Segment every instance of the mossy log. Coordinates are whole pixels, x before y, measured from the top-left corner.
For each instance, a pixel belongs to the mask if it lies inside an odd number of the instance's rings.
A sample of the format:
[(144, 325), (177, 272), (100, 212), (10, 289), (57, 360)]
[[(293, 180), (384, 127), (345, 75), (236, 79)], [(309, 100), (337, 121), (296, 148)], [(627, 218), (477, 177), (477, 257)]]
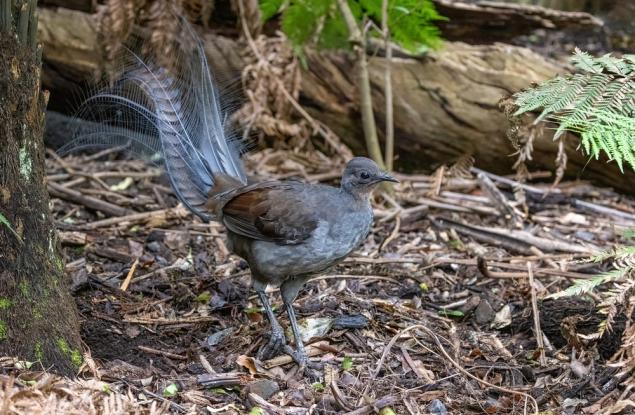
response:
[(48, 94), (42, 91), (40, 82), (41, 62), (41, 47), (37, 43), (36, 19), (35, 14), (36, 0), (30, 0), (18, 10), (12, 7), (13, 0), (0, 0), (0, 105), (0, 315), (0, 356), (13, 356), (25, 361), (36, 362), (42, 367), (66, 374), (74, 374), (82, 363), (78, 316), (69, 289), (69, 282), (59, 255), (56, 234), (49, 208), (49, 200), (44, 181), (45, 171), (43, 136), (44, 115)]
[[(501, 174), (509, 174), (515, 161), (513, 146), (507, 136), (508, 121), (497, 105), (500, 99), (517, 91), (566, 71), (564, 67), (524, 48), (498, 43), (487, 45), (470, 45), (459, 42), (446, 42), (443, 48), (421, 59), (396, 58), (392, 66), (395, 122), (396, 166), (397, 170), (430, 172), (441, 164), (450, 163), (467, 153), (475, 157), (477, 167)], [(96, 34), (97, 26), (94, 15), (75, 11), (44, 8), (40, 20), (45, 62), (43, 81), (53, 92), (54, 109), (68, 113), (69, 92), (79, 79), (90, 79), (104, 63), (101, 57), (105, 55)], [(353, 67), (355, 63), (352, 56), (341, 53), (308, 53), (308, 69), (302, 80), (301, 101), (312, 116), (328, 125), (359, 155), (365, 152)], [(631, 171), (623, 175), (615, 164), (606, 164), (604, 160), (591, 162), (577, 149), (578, 139), (572, 135), (567, 141), (568, 167), (566, 177), (587, 179), (633, 194), (635, 175)], [(204, 32), (204, 43), (211, 65), (222, 82), (238, 79), (244, 66), (240, 53), (243, 48), (236, 40)], [(384, 58), (377, 56), (368, 59), (375, 116), (382, 133), (385, 106), (383, 93)], [(533, 159), (529, 164), (529, 169), (554, 171), (558, 145), (547, 135), (534, 141)]]

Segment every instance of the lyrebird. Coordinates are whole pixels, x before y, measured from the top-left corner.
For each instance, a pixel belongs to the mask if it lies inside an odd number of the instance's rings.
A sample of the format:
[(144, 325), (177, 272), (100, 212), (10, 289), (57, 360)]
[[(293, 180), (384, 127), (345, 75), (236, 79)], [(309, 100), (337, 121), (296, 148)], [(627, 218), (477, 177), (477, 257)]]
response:
[[(180, 19), (182, 33), (176, 38), (172, 56), (155, 53), (138, 54), (129, 50), (126, 65), (113, 84), (91, 96), (82, 103), (78, 116), (94, 121), (92, 131), (84, 130), (59, 151), (63, 153), (80, 148), (128, 144), (132, 151), (148, 154), (161, 160), (176, 196), (185, 206), (204, 221), (216, 220), (226, 227), (230, 250), (246, 260), (251, 270), (253, 287), (259, 296), (271, 326), (270, 341), (259, 350), (258, 358), (269, 358), (282, 351), (290, 354), (298, 364), (307, 369), (311, 366), (304, 348), (292, 304), (307, 279), (342, 260), (361, 244), (371, 228), (373, 217), (369, 196), (376, 185), (383, 181), (396, 181), (392, 176), (380, 170), (372, 160), (361, 157), (351, 159), (343, 171), (340, 187), (304, 183), (296, 180), (250, 182), (240, 160), (239, 147), (224, 123), (226, 119), (200, 39), (184, 19)], [(286, 345), (285, 336), (264, 292), (267, 285), (279, 286), (295, 339), (296, 351)]]

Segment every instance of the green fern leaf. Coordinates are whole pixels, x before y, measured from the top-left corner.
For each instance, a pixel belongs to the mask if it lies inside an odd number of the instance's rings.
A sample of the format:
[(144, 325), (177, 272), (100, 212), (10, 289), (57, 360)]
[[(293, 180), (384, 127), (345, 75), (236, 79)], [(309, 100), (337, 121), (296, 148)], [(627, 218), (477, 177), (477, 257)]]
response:
[(575, 67), (583, 71), (593, 73), (600, 73), (602, 69), (601, 65), (597, 63), (595, 59), (591, 55), (586, 52), (584, 52), (577, 48), (575, 49), (574, 55), (571, 60)]
[(260, 0), (259, 6), (260, 8), (262, 21), (265, 22), (269, 20), (279, 12), (285, 0)]
[(575, 280), (571, 286), (564, 290), (547, 296), (547, 298), (555, 299), (573, 296), (579, 296), (590, 292), (599, 286), (608, 282), (618, 280), (624, 277), (630, 270), (617, 269), (619, 270), (613, 270), (599, 275), (593, 278), (587, 279), (581, 279)]

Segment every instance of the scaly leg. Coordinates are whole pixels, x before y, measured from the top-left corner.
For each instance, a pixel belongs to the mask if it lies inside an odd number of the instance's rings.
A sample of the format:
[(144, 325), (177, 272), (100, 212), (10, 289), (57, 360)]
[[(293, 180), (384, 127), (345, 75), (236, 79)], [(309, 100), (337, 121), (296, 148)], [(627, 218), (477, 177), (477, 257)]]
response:
[(281, 287), (281, 292), (283, 301), (290, 321), (291, 327), (294, 337), (296, 347), (295, 351), (285, 344), (285, 352), (291, 356), (305, 373), (309, 377), (313, 379), (319, 378), (319, 374), (315, 370), (323, 369), (323, 365), (317, 362), (311, 362), (308, 357), (305, 349), (300, 331), (292, 304), (305, 280), (299, 280), (293, 279), (285, 282)]
[(265, 311), (267, 317), (270, 323), (271, 327), (270, 337), (268, 343), (262, 346), (258, 352), (257, 356), (258, 360), (267, 360), (279, 355), (282, 351), (286, 352), (286, 341), (283, 329), (282, 328), (274, 314), (264, 289), (255, 288)]

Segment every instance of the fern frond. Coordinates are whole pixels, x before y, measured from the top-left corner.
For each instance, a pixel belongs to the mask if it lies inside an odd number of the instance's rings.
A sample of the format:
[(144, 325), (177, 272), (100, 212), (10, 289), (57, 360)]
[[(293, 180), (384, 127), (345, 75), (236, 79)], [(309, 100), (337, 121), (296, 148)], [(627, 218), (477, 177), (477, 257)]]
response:
[(602, 301), (598, 306), (598, 313), (605, 315), (605, 319), (598, 324), (598, 334), (600, 338), (605, 332), (610, 332), (615, 318), (619, 311), (621, 306), (625, 305), (631, 295), (635, 294), (635, 275), (631, 275), (629, 279), (624, 284), (616, 284), (614, 288), (608, 291)]
[(588, 293), (601, 285), (612, 282), (614, 283), (613, 287), (602, 294), (603, 298), (598, 306), (598, 312), (605, 315), (604, 319), (598, 324), (598, 330), (594, 336), (599, 339), (606, 332), (611, 330), (615, 317), (631, 295), (635, 294), (635, 246), (616, 246), (589, 259), (596, 262), (612, 261), (613, 270), (587, 280), (576, 280), (573, 285), (562, 291), (552, 294), (549, 298), (560, 298), (570, 296), (576, 296)]
[(581, 279), (575, 280), (573, 284), (565, 290), (557, 292), (547, 296), (547, 298), (556, 299), (565, 297), (578, 296), (588, 293), (592, 291), (599, 286), (609, 282), (618, 280), (624, 277), (629, 271), (624, 269), (617, 269), (599, 275), (593, 278), (587, 279)]
[(515, 94), (514, 100), (518, 108), (514, 115), (542, 109), (535, 122), (548, 121), (558, 125), (553, 138), (559, 139), (564, 132), (569, 131), (579, 134), (581, 138), (581, 147), (584, 153), (597, 159), (604, 153), (610, 161), (616, 162), (622, 171), (625, 163), (635, 170), (635, 55), (628, 55), (621, 58), (614, 57), (609, 54), (596, 58), (577, 49), (571, 61), (581, 73), (565, 76), (558, 76), (532, 88)]

